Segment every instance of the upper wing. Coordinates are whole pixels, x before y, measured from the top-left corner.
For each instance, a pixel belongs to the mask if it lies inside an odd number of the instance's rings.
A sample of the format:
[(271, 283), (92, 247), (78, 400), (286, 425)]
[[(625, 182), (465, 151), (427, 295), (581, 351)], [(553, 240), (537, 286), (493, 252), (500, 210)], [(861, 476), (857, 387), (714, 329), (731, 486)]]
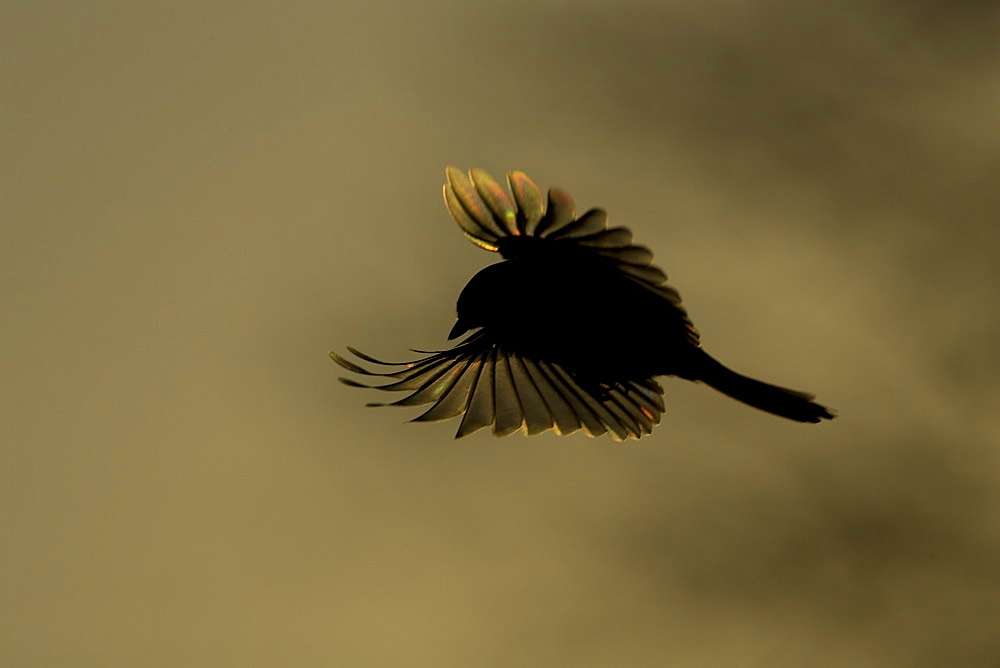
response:
[(343, 367), (355, 373), (392, 379), (385, 385), (369, 385), (345, 378), (339, 379), (348, 385), (394, 391), (409, 391), (410, 395), (390, 404), (368, 404), (374, 406), (388, 405), (405, 406), (434, 404), (413, 421), (435, 421), (463, 415), (456, 438), (491, 425), (495, 434), (500, 437), (522, 429), (528, 436), (552, 429), (564, 435), (582, 429), (591, 437), (608, 433), (617, 441), (647, 435), (660, 420), (664, 410), (661, 386), (653, 379), (620, 383), (602, 390), (585, 388), (559, 365), (527, 357), (491, 341), (485, 332), (479, 332), (451, 350), (430, 353), (427, 357), (404, 363), (386, 363), (349, 348), (360, 359), (378, 365), (403, 368), (382, 373), (370, 371), (332, 352), (330, 357)]
[(507, 182), (513, 198), (483, 169), (471, 169), (468, 176), (455, 167), (447, 167), (444, 197), (447, 208), (468, 239), (485, 250), (498, 251), (505, 245), (514, 246), (527, 243), (526, 238), (546, 240), (545, 244), (553, 248), (564, 248), (588, 254), (614, 267), (629, 279), (668, 301), (680, 311), (691, 342), (697, 344), (699, 339), (697, 331), (685, 314), (678, 291), (666, 284), (667, 276), (660, 268), (651, 263), (653, 254), (647, 247), (634, 244), (631, 231), (624, 227), (608, 227), (608, 214), (601, 209), (591, 209), (576, 218), (573, 199), (563, 190), (551, 187), (545, 199), (535, 183), (524, 172), (512, 171), (507, 173)]

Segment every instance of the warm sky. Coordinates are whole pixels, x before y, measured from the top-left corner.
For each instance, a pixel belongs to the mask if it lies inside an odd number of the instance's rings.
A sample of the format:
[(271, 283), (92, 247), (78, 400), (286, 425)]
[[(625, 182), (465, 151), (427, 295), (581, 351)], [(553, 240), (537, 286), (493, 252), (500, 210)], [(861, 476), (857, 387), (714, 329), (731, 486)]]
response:
[[(0, 372), (0, 665), (170, 665), (461, 666), (999, 665), (1000, 607), (1000, 187), (1000, 8), (989, 2), (798, 2), (789, 0), (354, 2), (4, 2), (0, 5), (2, 202)], [(405, 424), (418, 410), (363, 408), (377, 394), (344, 387), (326, 351), (352, 345), (389, 360), (445, 344), (459, 290), (476, 270), (497, 259), (464, 241), (439, 195), (447, 165), (525, 171), (541, 185), (566, 188), (581, 210), (599, 205), (649, 247), (683, 296), (708, 351), (739, 371), (813, 393), (841, 414), (832, 424), (800, 425), (755, 411), (701, 386), (664, 378), (668, 410), (661, 425), (641, 442), (554, 436), (451, 439), (458, 423)]]

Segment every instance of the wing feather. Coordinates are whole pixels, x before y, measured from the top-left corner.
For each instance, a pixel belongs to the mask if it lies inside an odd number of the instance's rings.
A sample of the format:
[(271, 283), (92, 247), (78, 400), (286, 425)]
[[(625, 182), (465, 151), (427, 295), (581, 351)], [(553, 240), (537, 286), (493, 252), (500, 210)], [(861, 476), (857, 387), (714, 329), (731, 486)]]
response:
[(544, 201), (537, 185), (523, 172), (512, 171), (507, 174), (508, 184), (517, 204), (518, 214), (518, 226), (521, 233), (525, 235), (534, 235), (536, 226), (545, 213)]
[(431, 404), (430, 408), (412, 421), (433, 421), (463, 416), (455, 437), (461, 437), (490, 426), (497, 437), (520, 431), (532, 435), (551, 429), (560, 434), (568, 434), (583, 429), (590, 437), (608, 433), (617, 441), (648, 435), (663, 413), (662, 388), (653, 380), (629, 381), (605, 388), (596, 388), (581, 382), (559, 365), (545, 360), (535, 359), (493, 341), (482, 330), (450, 350), (432, 353), (426, 357), (406, 363), (389, 363), (350, 349), (360, 360), (382, 366), (405, 368), (388, 373), (372, 372), (337, 354), (331, 352), (331, 359), (350, 371), (363, 375), (388, 377), (394, 381), (383, 385), (368, 385), (349, 379), (341, 379), (348, 385), (386, 391), (409, 391), (408, 395), (396, 402), (368, 404), (374, 406), (411, 406)]
[(510, 355), (498, 347), (495, 351), (494, 388), (494, 406), (495, 410), (494, 433), (498, 436), (505, 436), (521, 429), (525, 421), (524, 410), (515, 386), (510, 366)]

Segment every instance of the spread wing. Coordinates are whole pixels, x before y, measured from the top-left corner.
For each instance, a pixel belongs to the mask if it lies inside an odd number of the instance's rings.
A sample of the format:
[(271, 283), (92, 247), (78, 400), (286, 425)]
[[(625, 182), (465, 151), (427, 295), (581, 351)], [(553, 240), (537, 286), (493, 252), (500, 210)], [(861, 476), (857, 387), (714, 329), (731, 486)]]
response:
[(403, 399), (388, 404), (374, 403), (369, 406), (411, 406), (431, 404), (430, 408), (412, 421), (434, 421), (463, 415), (456, 438), (490, 425), (495, 436), (504, 436), (520, 430), (530, 436), (553, 428), (558, 434), (568, 434), (583, 429), (590, 437), (608, 433), (618, 441), (651, 433), (653, 426), (659, 423), (664, 410), (661, 386), (654, 380), (630, 381), (603, 388), (585, 388), (559, 365), (525, 356), (491, 341), (485, 332), (479, 332), (451, 350), (434, 352), (414, 361), (399, 363), (384, 362), (349, 348), (352, 353), (363, 361), (390, 369), (382, 372), (371, 371), (333, 352), (330, 358), (349, 371), (386, 380), (384, 384), (367, 384), (345, 378), (339, 380), (350, 386), (409, 392)]
[(545, 244), (553, 248), (570, 246), (578, 252), (590, 253), (608, 263), (636, 283), (665, 299), (675, 306), (683, 317), (690, 341), (697, 345), (700, 337), (682, 307), (680, 294), (667, 284), (667, 276), (663, 270), (652, 264), (653, 253), (646, 247), (634, 244), (632, 232), (626, 227), (608, 227), (608, 217), (605, 210), (594, 208), (577, 217), (572, 198), (563, 190), (551, 187), (545, 199), (535, 183), (524, 172), (508, 171), (507, 181), (512, 197), (485, 170), (473, 169), (467, 175), (455, 167), (447, 167), (444, 189), (445, 205), (467, 238), (476, 245), (491, 251), (503, 251), (506, 243), (508, 247), (526, 243), (525, 238), (546, 240)]

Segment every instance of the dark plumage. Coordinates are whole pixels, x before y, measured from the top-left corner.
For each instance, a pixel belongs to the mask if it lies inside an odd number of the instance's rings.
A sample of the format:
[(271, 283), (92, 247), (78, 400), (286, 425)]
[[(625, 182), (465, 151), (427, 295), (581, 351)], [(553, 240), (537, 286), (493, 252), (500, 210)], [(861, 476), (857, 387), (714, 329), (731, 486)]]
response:
[(504, 261), (486, 267), (472, 278), (458, 298), (457, 319), (449, 340), (477, 330), (456, 347), (405, 363), (385, 363), (349, 348), (360, 360), (397, 369), (374, 373), (332, 352), (332, 359), (351, 372), (388, 378), (388, 384), (372, 386), (341, 378), (348, 385), (411, 392), (393, 405), (434, 404), (415, 421), (439, 420), (463, 414), (457, 438), (489, 425), (499, 437), (521, 429), (530, 435), (552, 428), (563, 435), (583, 428), (591, 436), (609, 433), (617, 440), (649, 434), (664, 412), (661, 387), (654, 377), (668, 374), (704, 383), (746, 404), (797, 421), (814, 423), (835, 417), (808, 394), (759, 382), (729, 370), (701, 349), (699, 336), (674, 289), (666, 285), (666, 275), (651, 263), (652, 252), (632, 243), (632, 233), (624, 227), (608, 228), (606, 212), (594, 208), (576, 218), (571, 197), (557, 188), (550, 189), (546, 203), (536, 185), (522, 172), (507, 173), (513, 200), (488, 173), (474, 168), (468, 176), (449, 166), (444, 191), (446, 205), (466, 236), (478, 246), (502, 254)]

